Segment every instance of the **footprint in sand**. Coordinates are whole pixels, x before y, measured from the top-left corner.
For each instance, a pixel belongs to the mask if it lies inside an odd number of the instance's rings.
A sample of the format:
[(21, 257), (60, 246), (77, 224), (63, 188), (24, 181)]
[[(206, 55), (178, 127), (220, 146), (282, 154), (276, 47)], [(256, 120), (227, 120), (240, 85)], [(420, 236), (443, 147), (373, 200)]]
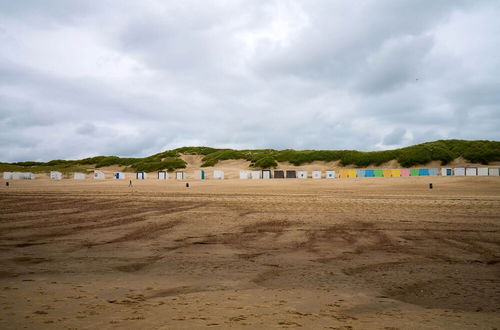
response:
[(285, 328), (292, 327), (302, 327), (302, 325), (296, 322), (290, 321), (281, 321), (277, 324)]

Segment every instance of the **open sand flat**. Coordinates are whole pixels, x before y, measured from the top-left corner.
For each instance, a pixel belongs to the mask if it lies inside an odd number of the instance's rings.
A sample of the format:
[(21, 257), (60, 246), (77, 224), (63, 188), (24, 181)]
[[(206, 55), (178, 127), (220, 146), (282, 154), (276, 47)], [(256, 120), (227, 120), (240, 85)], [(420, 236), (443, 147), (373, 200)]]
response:
[[(0, 329), (163, 329), (230, 328), (383, 329), (494, 329), (500, 326), (500, 177), (453, 178), (447, 177), (412, 178), (377, 178), (321, 180), (258, 180), (193, 181), (187, 189), (183, 182), (150, 180), (138, 181), (129, 189), (127, 180), (12, 181), (8, 189), (1, 180), (0, 196)], [(428, 182), (434, 183), (434, 189), (428, 189)]]

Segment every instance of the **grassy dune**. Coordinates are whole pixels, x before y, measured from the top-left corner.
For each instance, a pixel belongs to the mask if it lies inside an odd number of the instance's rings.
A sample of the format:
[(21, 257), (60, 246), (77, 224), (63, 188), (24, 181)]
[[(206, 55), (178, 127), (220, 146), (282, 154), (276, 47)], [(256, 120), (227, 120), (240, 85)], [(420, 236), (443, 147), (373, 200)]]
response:
[(403, 167), (408, 167), (425, 164), (431, 161), (440, 161), (444, 165), (460, 157), (474, 163), (488, 164), (493, 161), (500, 161), (500, 141), (494, 141), (478, 140), (474, 141), (462, 140), (440, 140), (391, 150), (365, 152), (353, 150), (299, 150), (287, 149), (283, 150), (265, 149), (245, 150), (219, 149), (207, 147), (184, 147), (166, 151), (142, 158), (123, 158), (115, 156), (100, 156), (78, 160), (54, 160), (47, 162), (36, 162), (32, 161), (12, 163), (0, 163), (0, 171), (19, 171), (44, 172), (55, 170), (64, 172), (85, 171), (91, 166), (97, 168), (114, 165), (125, 166), (126, 170), (147, 171), (168, 170), (172, 171), (186, 167), (186, 162), (179, 157), (183, 154), (192, 155), (202, 155), (203, 167), (213, 166), (223, 160), (236, 160), (243, 159), (251, 162), (251, 166), (257, 168), (269, 168), (276, 167), (279, 162), (288, 162), (297, 166), (317, 161), (340, 161), (340, 165), (354, 165), (358, 167), (377, 165), (390, 161), (395, 160)]

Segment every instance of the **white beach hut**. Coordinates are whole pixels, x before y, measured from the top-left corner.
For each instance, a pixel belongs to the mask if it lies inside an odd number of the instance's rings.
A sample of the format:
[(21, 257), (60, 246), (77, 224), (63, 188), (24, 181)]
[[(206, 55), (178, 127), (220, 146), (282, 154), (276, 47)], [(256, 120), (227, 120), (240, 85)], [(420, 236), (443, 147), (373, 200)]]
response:
[(35, 179), (35, 175), (33, 173), (29, 172), (12, 172), (12, 177), (10, 177), (14, 180), (30, 180)]
[(95, 170), (94, 173), (94, 179), (98, 179), (100, 180), (105, 179), (105, 174), (101, 171)]
[(335, 171), (326, 171), (326, 178), (329, 179), (334, 179), (335, 177)]
[(321, 171), (312, 171), (312, 178), (315, 179), (321, 179), (322, 176)]
[(196, 170), (195, 173), (195, 179), (200, 180), (204, 180), (206, 179), (206, 175), (204, 170)]
[(480, 176), (488, 176), (488, 168), (477, 168), (477, 175)]
[(23, 172), (12, 172), (12, 180), (24, 180), (25, 178), (25, 176)]
[(477, 176), (477, 168), (466, 168), (466, 170), (465, 175), (468, 176)]
[(12, 174), (14, 173), (10, 172), (3, 172), (3, 179), (10, 180), (8, 179), (12, 179)]
[(306, 171), (298, 171), (297, 176), (300, 179), (307, 179), (308, 176), (308, 172)]
[(142, 171), (138, 171), (140, 172), (136, 172), (136, 179), (139, 180), (145, 180), (147, 177), (147, 173)]
[(441, 168), (441, 176), (452, 176), (453, 174), (453, 169), (451, 168)]
[(21, 180), (25, 179), (25, 177), (24, 173), (20, 172), (12, 172), (11, 179), (16, 180)]
[(261, 179), (261, 171), (251, 171), (251, 178), (254, 179)]
[(62, 173), (57, 171), (51, 171), (50, 174), (50, 179), (53, 180), (61, 180), (62, 178)]
[(125, 173), (121, 172), (114, 172), (113, 176), (114, 176), (115, 179), (125, 179)]
[(213, 175), (213, 179), (218, 180), (223, 180), (224, 178), (224, 171), (220, 170), (214, 170)]
[(158, 171), (157, 179), (158, 178), (160, 180), (165, 180), (169, 179), (169, 175), (168, 172), (164, 171)]
[(271, 179), (272, 176), (271, 171), (272, 170), (262, 170), (262, 179)]
[(12, 174), (11, 178), (14, 180), (21, 180), (25, 179), (25, 177), (24, 173), (20, 172), (12, 172)]
[(498, 168), (489, 168), (488, 171), (489, 176), (500, 176), (500, 169)]
[(454, 168), (453, 170), (454, 176), (465, 176), (465, 168)]
[(187, 176), (185, 172), (183, 171), (177, 171), (176, 174), (176, 179), (179, 180), (183, 180), (187, 179)]
[(250, 171), (244, 170), (242, 171), (240, 171), (240, 179), (248, 179), (250, 176)]
[(75, 180), (84, 180), (86, 177), (87, 176), (83, 173), (76, 172), (73, 176)]

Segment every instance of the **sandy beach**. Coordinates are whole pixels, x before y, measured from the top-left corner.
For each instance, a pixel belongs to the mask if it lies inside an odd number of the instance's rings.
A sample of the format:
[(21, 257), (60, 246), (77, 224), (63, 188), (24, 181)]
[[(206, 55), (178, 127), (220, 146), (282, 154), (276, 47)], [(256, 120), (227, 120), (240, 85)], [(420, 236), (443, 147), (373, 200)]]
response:
[[(190, 188), (177, 180), (134, 180), (133, 187), (128, 187), (128, 180), (51, 180), (15, 181), (8, 188), (0, 182), (0, 329), (153, 329), (242, 328), (369, 329), (496, 329), (500, 321), (500, 178), (417, 177), (413, 178), (378, 178), (319, 180), (258, 180), (190, 181)], [(432, 181), (434, 189), (427, 188)]]

